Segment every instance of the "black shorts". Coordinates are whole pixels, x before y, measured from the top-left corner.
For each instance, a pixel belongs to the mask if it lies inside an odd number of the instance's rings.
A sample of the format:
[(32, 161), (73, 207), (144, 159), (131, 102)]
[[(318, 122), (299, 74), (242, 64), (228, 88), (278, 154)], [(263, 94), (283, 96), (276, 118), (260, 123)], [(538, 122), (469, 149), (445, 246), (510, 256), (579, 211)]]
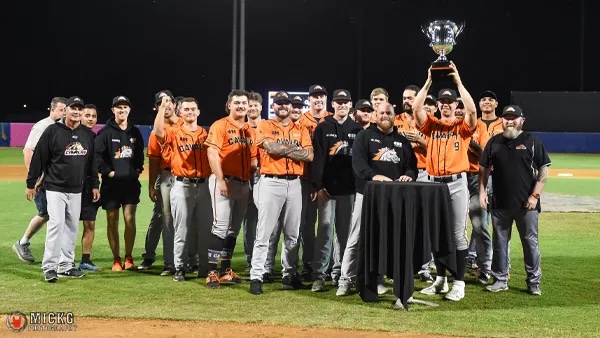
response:
[(42, 186), (36, 193), (34, 200), (38, 214), (39, 217), (45, 218), (49, 218), (47, 207), (46, 191)]
[(100, 203), (98, 202), (93, 202), (93, 195), (91, 191), (83, 191), (81, 199), (81, 204), (80, 221), (96, 221), (97, 213)]
[(137, 204), (140, 202), (141, 186), (139, 180), (115, 180), (108, 178), (104, 178), (100, 187), (101, 201), (102, 209), (107, 210), (117, 209), (124, 205)]

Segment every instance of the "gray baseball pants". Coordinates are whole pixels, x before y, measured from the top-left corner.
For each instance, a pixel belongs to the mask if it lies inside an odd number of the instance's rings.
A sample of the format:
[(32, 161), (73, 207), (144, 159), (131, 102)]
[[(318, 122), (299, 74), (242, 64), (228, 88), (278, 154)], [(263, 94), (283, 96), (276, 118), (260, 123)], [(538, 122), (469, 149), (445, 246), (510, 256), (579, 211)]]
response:
[(227, 180), (229, 193), (229, 197), (225, 197), (220, 194), (220, 186), (214, 174), (209, 177), (209, 187), (214, 216), (213, 225), (210, 232), (223, 240), (226, 236), (236, 238), (239, 232), (248, 204), (249, 186), (248, 182), (243, 183), (239, 181), (231, 179)]
[(258, 218), (258, 211), (254, 202), (253, 198), (249, 198), (247, 204), (247, 208), (243, 223), (244, 239), (244, 249), (248, 265), (251, 264), (253, 247), (254, 247), (254, 241), (256, 237), (256, 229)]
[[(429, 182), (429, 176), (426, 170), (427, 169), (418, 169), (418, 175), (416, 181), (419, 182)], [(426, 273), (426, 272), (431, 273), (431, 269), (429, 268), (429, 264), (434, 261), (433, 260), (433, 256), (431, 253), (431, 260), (428, 262), (422, 265), (420, 270), (418, 272), (419, 274)]]
[(43, 271), (56, 270), (58, 273), (67, 271), (74, 267), (75, 246), (79, 223), (79, 218), (81, 210), (81, 193), (68, 193), (46, 190), (47, 208), (49, 217), (42, 266)]
[(487, 273), (491, 273), (492, 251), (492, 241), (489, 227), (490, 215), (488, 211), (480, 206), (479, 191), (480, 187), (478, 173), (467, 173), (470, 198), (469, 209), (469, 215), (473, 229), (469, 246), (469, 252), (472, 245), (476, 251), (477, 263), (481, 271)]
[[(267, 258), (265, 265), (266, 272), (273, 274), (274, 272), (274, 266), (275, 258), (277, 254), (277, 247), (278, 247), (281, 234), (283, 227), (283, 223), (280, 217), (277, 227), (276, 225), (273, 232), (270, 237), (269, 242)], [(282, 249), (283, 251), (283, 244)]]
[(173, 219), (171, 211), (170, 192), (174, 182), (174, 178), (169, 170), (162, 169), (158, 175), (155, 186), (159, 193), (158, 199), (155, 203), (151, 220), (149, 224), (145, 242), (145, 250), (141, 258), (150, 260), (154, 262), (156, 257), (156, 250), (161, 234), (163, 238), (163, 257), (165, 266), (174, 266), (173, 254), (174, 236)]
[(360, 235), (361, 221), (362, 212), (363, 194), (356, 193), (355, 198), (354, 205), (351, 217), (351, 226), (343, 255), (342, 254), (341, 274), (339, 282), (340, 285), (345, 285), (349, 283), (354, 284), (356, 281), (358, 257), (358, 247)]
[(538, 236), (538, 218), (539, 214), (537, 210), (530, 211), (523, 209), (512, 210), (500, 209), (494, 209), (491, 211), (493, 230), (493, 244), (492, 273), (496, 281), (507, 282), (509, 270), (508, 247), (511, 235), (513, 221), (515, 222), (521, 240), (527, 277), (526, 281), (528, 285), (539, 285), (541, 281), (541, 254), (539, 249)]
[(316, 200), (312, 202), (310, 195), (314, 189), (311, 182), (309, 180), (301, 179), (302, 201), (302, 214), (300, 228), (300, 241), (302, 249), (302, 257), (303, 269), (309, 272), (312, 267), (314, 256), (316, 235), (315, 234), (315, 230), (317, 219), (318, 204)]
[(282, 277), (292, 277), (298, 270), (298, 240), (302, 209), (298, 203), (302, 196), (301, 184), (299, 179), (290, 180), (275, 178), (268, 178), (263, 175), (255, 186), (253, 193), (258, 212), (258, 221), (252, 257), (252, 267), (250, 273), (251, 280), (263, 280), (263, 274), (267, 272), (265, 268), (268, 252), (269, 240), (281, 217), (283, 224), (282, 230), (284, 237), (281, 261), (283, 268)]
[[(449, 189), (451, 200), (452, 213), (453, 235), (457, 251), (468, 250), (467, 228), (466, 228), (469, 203), (469, 192), (465, 173), (461, 173), (459, 178), (454, 181), (446, 183)], [(431, 181), (434, 182), (433, 177), (430, 177)]]

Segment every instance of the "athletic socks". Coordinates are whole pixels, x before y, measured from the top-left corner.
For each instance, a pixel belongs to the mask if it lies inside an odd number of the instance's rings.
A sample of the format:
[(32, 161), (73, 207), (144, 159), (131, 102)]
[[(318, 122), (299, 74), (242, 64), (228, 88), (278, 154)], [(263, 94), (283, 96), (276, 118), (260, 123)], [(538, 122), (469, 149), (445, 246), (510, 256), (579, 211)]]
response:
[(233, 252), (236, 244), (236, 238), (227, 236), (224, 240), (223, 243), (223, 248), (221, 258), (221, 273), (225, 272), (228, 268), (231, 268), (231, 264)]
[(464, 249), (466, 250), (458, 250), (456, 251), (457, 271), (457, 276), (455, 276), (455, 280), (460, 281), (464, 281), (464, 277), (466, 272), (466, 266), (467, 264), (466, 259), (468, 255), (468, 249)]
[(224, 240), (220, 238), (213, 234), (212, 233), (209, 240), (208, 253), (208, 271), (216, 271), (218, 265), (219, 259), (223, 250)]
[(90, 256), (90, 254), (82, 254), (81, 262), (84, 263), (91, 263)]
[(29, 243), (30, 241), (30, 239), (24, 236), (23, 236), (21, 240), (19, 242), (20, 245), (24, 245)]

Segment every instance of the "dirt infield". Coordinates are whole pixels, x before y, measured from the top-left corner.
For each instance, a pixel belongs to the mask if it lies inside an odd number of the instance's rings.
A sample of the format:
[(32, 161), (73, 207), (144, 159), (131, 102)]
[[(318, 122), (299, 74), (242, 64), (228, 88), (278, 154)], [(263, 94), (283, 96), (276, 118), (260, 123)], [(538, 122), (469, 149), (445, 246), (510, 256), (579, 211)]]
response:
[[(217, 322), (165, 321), (166, 320), (114, 319), (84, 318), (75, 318), (76, 331), (44, 332), (38, 332), (30, 331), (28, 327), (17, 335), (23, 337), (69, 337), (81, 336), (92, 337), (96, 336), (109, 337), (143, 337), (147, 336), (158, 337), (313, 337), (322, 336), (335, 338), (341, 337), (446, 337), (444, 336), (372, 331), (367, 331), (305, 327), (279, 326), (259, 323), (253, 324)], [(7, 316), (3, 314), (0, 318), (0, 336), (11, 333), (5, 325)]]

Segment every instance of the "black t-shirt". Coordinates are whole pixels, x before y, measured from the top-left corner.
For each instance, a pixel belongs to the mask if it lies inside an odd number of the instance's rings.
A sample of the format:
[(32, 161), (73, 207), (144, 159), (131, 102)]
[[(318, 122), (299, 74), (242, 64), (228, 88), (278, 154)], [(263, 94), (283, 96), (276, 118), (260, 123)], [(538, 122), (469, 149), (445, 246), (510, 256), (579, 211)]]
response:
[[(481, 156), (480, 165), (486, 168), (492, 168), (492, 185), (493, 191), (492, 208), (501, 209), (516, 209), (523, 208), (528, 198), (531, 194), (537, 181), (537, 175), (539, 168), (550, 165), (551, 163), (542, 143), (534, 136), (526, 132), (522, 132), (516, 139), (509, 139), (500, 134), (493, 136), (488, 142)], [(536, 209), (540, 212), (540, 205), (539, 200)]]

